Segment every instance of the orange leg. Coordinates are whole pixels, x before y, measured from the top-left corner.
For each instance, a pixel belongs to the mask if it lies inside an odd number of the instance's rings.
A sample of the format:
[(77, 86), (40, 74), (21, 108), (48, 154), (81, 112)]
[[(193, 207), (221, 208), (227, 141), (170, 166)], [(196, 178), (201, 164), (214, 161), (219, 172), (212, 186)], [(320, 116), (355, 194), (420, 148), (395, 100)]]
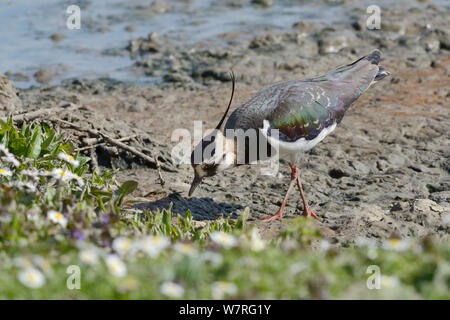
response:
[(279, 210), (273, 215), (263, 216), (265, 217), (260, 218), (260, 220), (264, 221), (281, 220), (282, 218), (285, 207), (290, 193), (295, 183), (298, 178), (298, 169), (290, 163), (289, 164), (290, 166), (292, 171), (290, 184), (283, 201), (282, 205), (281, 205)]
[[(303, 189), (301, 183), (298, 171), (299, 170), (298, 168), (294, 166), (296, 168), (297, 172), (296, 178), (298, 189), (299, 189), (303, 204), (304, 208), (304, 212), (303, 213), (304, 216), (309, 217), (311, 216), (319, 221), (321, 221), (320, 220), (316, 214), (312, 211), (308, 204), (304, 195)], [(293, 165), (289, 164), (291, 167), (292, 170)]]

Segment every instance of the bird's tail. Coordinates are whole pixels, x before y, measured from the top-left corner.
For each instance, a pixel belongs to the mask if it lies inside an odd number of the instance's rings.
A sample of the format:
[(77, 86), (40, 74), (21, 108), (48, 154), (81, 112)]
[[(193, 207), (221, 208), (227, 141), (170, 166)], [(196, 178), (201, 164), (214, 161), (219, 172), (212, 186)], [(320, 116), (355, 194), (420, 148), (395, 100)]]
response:
[(373, 64), (378, 66), (378, 72), (375, 76), (373, 80), (373, 82), (377, 82), (381, 80), (391, 74), (387, 71), (386, 71), (384, 67), (380, 65), (379, 64), (381, 60), (381, 52), (377, 49), (375, 49), (368, 55), (362, 58), (367, 60)]
[(377, 49), (376, 49), (366, 55), (351, 63), (337, 68), (326, 74), (327, 78), (338, 82), (349, 82), (358, 86), (363, 93), (370, 85), (381, 80), (390, 74), (386, 71), (383, 66), (379, 65), (381, 58), (381, 52)]

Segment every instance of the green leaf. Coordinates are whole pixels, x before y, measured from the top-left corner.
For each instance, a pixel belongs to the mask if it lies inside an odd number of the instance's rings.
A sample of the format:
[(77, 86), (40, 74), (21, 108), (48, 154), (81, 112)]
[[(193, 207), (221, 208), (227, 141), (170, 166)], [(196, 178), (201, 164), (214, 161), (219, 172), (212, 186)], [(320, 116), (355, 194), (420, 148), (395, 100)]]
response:
[(58, 152), (62, 150), (63, 151), (68, 154), (72, 154), (73, 153), (73, 149), (72, 145), (68, 142), (65, 143), (60, 146), (60, 150), (56, 151)]
[(53, 142), (55, 135), (55, 131), (52, 129), (50, 129), (50, 135), (46, 138), (42, 144), (42, 148), (43, 150), (47, 149), (52, 142)]
[(91, 159), (88, 157), (86, 157), (80, 156), (75, 159), (79, 161), (79, 165), (74, 171), (77, 175), (82, 176), (87, 169), (88, 169), (88, 165), (85, 164)]
[(138, 183), (135, 181), (130, 180), (123, 183), (119, 188), (120, 193), (119, 195), (116, 203), (120, 206), (122, 203), (123, 199), (126, 195), (130, 194), (138, 187)]
[(124, 196), (125, 196), (132, 193), (138, 186), (138, 183), (135, 181), (130, 180), (123, 183), (120, 187)]
[(91, 193), (96, 196), (102, 196), (111, 197), (112, 195), (112, 193), (110, 192), (104, 191), (95, 187), (91, 187)]
[(5, 145), (6, 146), (10, 145), (9, 144), (9, 131), (7, 131), (5, 130), (1, 140), (1, 143)]
[(250, 211), (249, 207), (246, 207), (240, 218), (238, 220), (235, 226), (236, 229), (243, 229), (245, 225), (245, 223), (248, 219), (250, 215)]
[(26, 155), (27, 154), (28, 146), (27, 139), (23, 138), (17, 138), (10, 141), (9, 146), (10, 151), (15, 155), (18, 156)]
[(31, 141), (28, 147), (27, 157), (29, 158), (36, 159), (39, 157), (41, 151), (42, 141), (42, 135), (41, 128), (38, 124), (34, 129), (32, 135)]

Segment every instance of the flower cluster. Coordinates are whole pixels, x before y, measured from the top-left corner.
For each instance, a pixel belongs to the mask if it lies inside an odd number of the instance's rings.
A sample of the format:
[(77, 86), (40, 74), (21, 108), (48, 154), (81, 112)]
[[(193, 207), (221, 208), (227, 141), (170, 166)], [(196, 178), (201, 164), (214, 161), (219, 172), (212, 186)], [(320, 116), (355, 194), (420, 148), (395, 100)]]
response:
[(84, 182), (82, 178), (68, 170), (66, 170), (59, 168), (55, 168), (48, 174), (51, 176), (55, 179), (62, 182), (69, 182), (73, 180), (76, 180), (79, 186), (84, 186)]
[(20, 165), (20, 163), (13, 154), (9, 152), (9, 150), (4, 144), (0, 144), (0, 152), (4, 155), (0, 157), (2, 161), (10, 164), (14, 166), (15, 167), (19, 167)]

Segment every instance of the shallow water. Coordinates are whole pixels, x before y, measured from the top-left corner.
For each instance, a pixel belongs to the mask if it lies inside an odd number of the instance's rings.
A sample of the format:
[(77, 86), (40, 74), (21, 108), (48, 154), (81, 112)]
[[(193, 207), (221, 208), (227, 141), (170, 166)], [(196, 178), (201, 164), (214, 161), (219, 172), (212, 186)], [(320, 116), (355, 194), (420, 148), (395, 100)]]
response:
[[(347, 20), (349, 11), (357, 7), (366, 8), (375, 1), (324, 1), (314, 2), (287, 0), (283, 1), (275, 1), (272, 7), (263, 9), (243, 0), (243, 7), (233, 7), (226, 4), (239, 1), (213, 1), (209, 0), (177, 1), (160, 1), (163, 7), (168, 7), (167, 12), (161, 13), (150, 12), (151, 1), (133, 0), (129, 1), (115, 0), (75, 1), (41, 0), (37, 1), (23, 0), (0, 0), (0, 47), (0, 73), (21, 73), (30, 79), (23, 81), (15, 81), (16, 87), (25, 88), (38, 84), (32, 75), (41, 68), (56, 72), (50, 83), (56, 84), (67, 78), (89, 78), (109, 77), (115, 79), (140, 83), (147, 83), (158, 80), (134, 74), (132, 70), (133, 63), (125, 49), (131, 39), (146, 37), (151, 31), (156, 31), (161, 35), (169, 35), (171, 41), (181, 46), (205, 41), (212, 46), (219, 44), (220, 40), (217, 36), (227, 32), (237, 32), (250, 33), (254, 30), (264, 28), (279, 30), (291, 28), (293, 23), (303, 20), (319, 22), (323, 26)], [(81, 30), (69, 30), (66, 26), (66, 8), (72, 4), (78, 4), (81, 9)], [(424, 5), (410, 1), (396, 1), (395, 6), (406, 6), (411, 3), (415, 6)], [(51, 35), (56, 33), (64, 35), (63, 41), (55, 42), (50, 39)], [(382, 7), (391, 6), (392, 1), (376, 1)], [(132, 32), (126, 32), (124, 27), (131, 25), (136, 29)], [(442, 4), (443, 0), (436, 3)]]

